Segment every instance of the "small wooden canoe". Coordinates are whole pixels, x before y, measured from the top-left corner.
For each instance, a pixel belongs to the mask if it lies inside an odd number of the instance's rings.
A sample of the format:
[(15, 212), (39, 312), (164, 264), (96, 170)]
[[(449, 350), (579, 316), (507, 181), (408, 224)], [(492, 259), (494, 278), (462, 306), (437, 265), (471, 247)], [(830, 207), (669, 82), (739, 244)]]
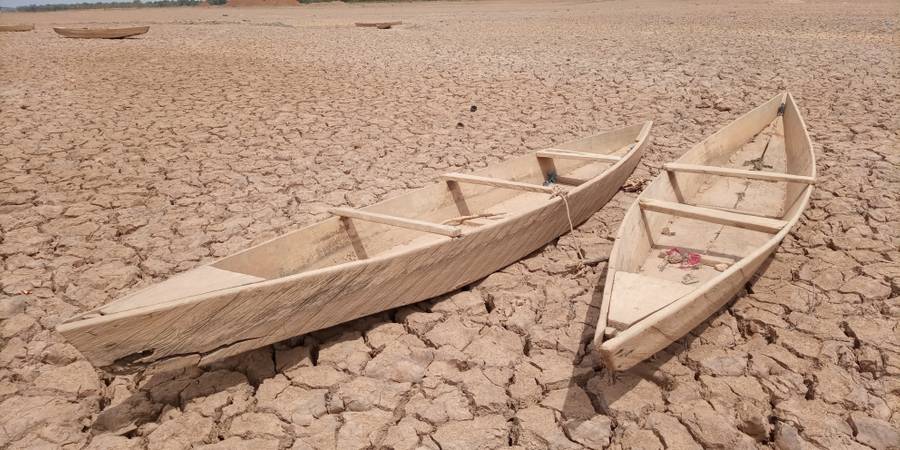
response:
[(514, 262), (570, 230), (566, 206), (557, 190), (564, 189), (572, 221), (579, 224), (600, 208), (618, 191), (639, 161), (652, 124), (648, 122), (577, 140), (502, 162), (472, 174), (445, 173), (441, 180), (421, 189), (361, 209), (335, 208), (330, 218), (156, 284), (61, 324), (57, 330), (96, 366), (115, 372), (153, 364), (167, 369), (205, 363), (378, 312), (427, 299), (458, 289)]
[(34, 30), (34, 24), (16, 24), (14, 25), (0, 25), (0, 32), (21, 32), (30, 31)]
[(119, 28), (52, 28), (56, 33), (69, 38), (100, 39), (120, 39), (130, 37), (147, 33), (149, 30), (149, 26), (141, 27)]
[(403, 24), (402, 21), (393, 21), (391, 22), (359, 22), (355, 23), (355, 26), (360, 27), (372, 27), (380, 29), (389, 29), (394, 26)]
[(594, 345), (609, 370), (625, 370), (661, 350), (696, 327), (731, 299), (770, 256), (801, 216), (809, 201), (816, 175), (814, 156), (804, 122), (791, 95), (786, 93), (775, 97), (714, 134), (683, 155), (677, 162), (663, 165), (663, 171), (643, 192), (624, 217), (611, 253)]

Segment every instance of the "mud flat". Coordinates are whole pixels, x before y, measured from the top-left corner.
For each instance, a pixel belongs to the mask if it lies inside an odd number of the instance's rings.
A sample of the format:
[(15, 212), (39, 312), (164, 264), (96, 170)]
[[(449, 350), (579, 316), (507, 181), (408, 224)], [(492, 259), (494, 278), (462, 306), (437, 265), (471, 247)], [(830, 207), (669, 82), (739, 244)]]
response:
[[(885, 448), (897, 447), (900, 421), (900, 281), (900, 170), (895, 2), (724, 3), (701, 0), (687, 3), (646, 2), (321, 4), (286, 8), (188, 8), (3, 14), (0, 23), (36, 23), (35, 32), (4, 34), (0, 40), (0, 345), (0, 447), (131, 448), (496, 448)], [(205, 368), (114, 376), (96, 371), (52, 329), (60, 321), (127, 292), (324, 217), (332, 206), (361, 206), (421, 186), (443, 172), (465, 171), (606, 128), (652, 119), (654, 140), (632, 180), (646, 179), (704, 137), (782, 90), (790, 90), (802, 107), (817, 154), (819, 180), (810, 207), (764, 271), (726, 308), (656, 357), (613, 379), (585, 352), (598, 314), (604, 265), (577, 274), (567, 269), (575, 254), (569, 235), (463, 291), (277, 344)], [(637, 194), (623, 192), (574, 233), (592, 258), (606, 255), (623, 212)], [(152, 26), (152, 33), (123, 41), (62, 39), (50, 26)], [(403, 21), (389, 31), (356, 28), (354, 22)]]

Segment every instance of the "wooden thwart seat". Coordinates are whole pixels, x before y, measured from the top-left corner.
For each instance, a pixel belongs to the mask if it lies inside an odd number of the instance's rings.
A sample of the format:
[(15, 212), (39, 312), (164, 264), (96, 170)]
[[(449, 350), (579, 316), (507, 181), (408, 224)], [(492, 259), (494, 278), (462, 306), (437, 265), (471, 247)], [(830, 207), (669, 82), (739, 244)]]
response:
[(561, 149), (551, 149), (541, 150), (535, 153), (538, 158), (562, 159), (595, 161), (614, 162), (618, 162), (622, 158), (619, 156), (614, 156), (589, 153), (573, 151)]
[(532, 184), (474, 175), (454, 173), (442, 174), (442, 178), (447, 181), (486, 185), (501, 188), (541, 193), (552, 194), (554, 191), (552, 187)]
[(712, 166), (677, 163), (667, 163), (662, 166), (667, 172), (677, 172), (696, 173), (721, 176), (742, 178), (771, 181), (795, 182), (809, 184), (815, 184), (816, 181), (814, 177), (796, 175), (784, 173), (746, 170)]
[(331, 210), (331, 214), (346, 218), (350, 218), (379, 223), (409, 229), (452, 237), (457, 237), (462, 234), (462, 230), (458, 227), (431, 223), (413, 219), (404, 218), (348, 208), (336, 208)]
[(639, 201), (641, 209), (682, 217), (710, 222), (739, 228), (772, 233), (777, 233), (788, 223), (780, 220), (736, 213), (672, 202), (650, 199), (643, 199)]

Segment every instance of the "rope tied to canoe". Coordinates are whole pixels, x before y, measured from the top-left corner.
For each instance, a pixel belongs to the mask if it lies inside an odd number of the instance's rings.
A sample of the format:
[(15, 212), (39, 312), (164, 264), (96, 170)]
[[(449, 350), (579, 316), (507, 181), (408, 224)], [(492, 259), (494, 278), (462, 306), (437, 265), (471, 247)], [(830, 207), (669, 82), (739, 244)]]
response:
[(557, 197), (561, 198), (564, 204), (572, 238), (575, 246), (578, 260), (575, 265), (579, 268), (585, 266), (585, 258), (580, 241), (574, 232), (574, 224), (571, 215), (570, 208), (567, 197), (567, 191), (555, 183), (550, 183), (551, 191), (550, 199)]

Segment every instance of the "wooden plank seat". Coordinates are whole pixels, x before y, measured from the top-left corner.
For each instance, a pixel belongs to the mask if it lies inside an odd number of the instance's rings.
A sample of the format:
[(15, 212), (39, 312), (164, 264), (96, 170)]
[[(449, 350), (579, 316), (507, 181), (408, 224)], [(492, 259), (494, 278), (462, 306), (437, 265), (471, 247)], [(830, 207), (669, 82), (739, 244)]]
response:
[(458, 227), (432, 223), (418, 220), (387, 215), (348, 208), (334, 208), (330, 212), (335, 215), (346, 218), (350, 218), (379, 223), (419, 231), (443, 235), (450, 237), (457, 237), (462, 234), (462, 230)]
[(534, 152), (538, 158), (559, 159), (581, 160), (611, 162), (618, 162), (622, 158), (619, 156), (615, 156), (598, 154), (551, 148)]
[(462, 183), (478, 184), (491, 186), (501, 188), (541, 193), (551, 194), (555, 191), (552, 187), (512, 181), (495, 178), (466, 174), (452, 173), (442, 174), (442, 178), (446, 181), (452, 181)]
[(710, 222), (728, 226), (770, 233), (776, 233), (787, 225), (786, 221), (726, 211), (652, 199), (640, 199), (639, 204), (642, 209), (682, 217)]
[(680, 163), (667, 163), (662, 166), (667, 172), (677, 172), (696, 173), (721, 176), (743, 178), (770, 181), (778, 181), (811, 184), (815, 184), (816, 180), (815, 177), (803, 176), (777, 172), (757, 171), (737, 169), (713, 166), (699, 165)]

